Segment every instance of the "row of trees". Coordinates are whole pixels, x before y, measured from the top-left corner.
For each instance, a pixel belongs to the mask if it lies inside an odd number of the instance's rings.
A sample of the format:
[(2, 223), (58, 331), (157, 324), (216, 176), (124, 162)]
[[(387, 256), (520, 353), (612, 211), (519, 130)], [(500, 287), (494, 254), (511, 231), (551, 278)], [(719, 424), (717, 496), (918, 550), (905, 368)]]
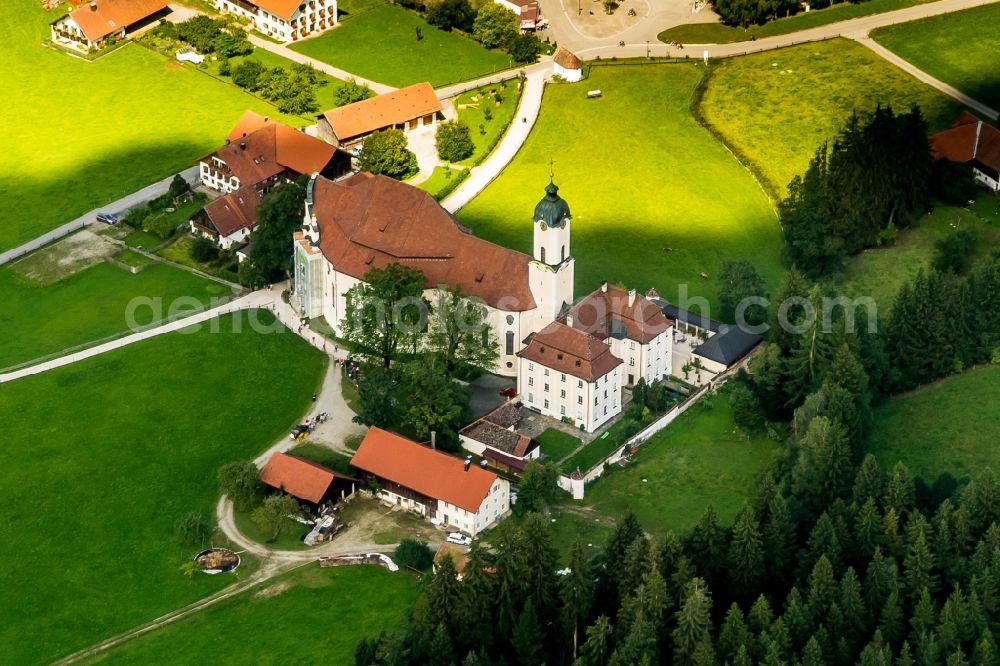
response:
[(437, 290), (436, 302), (431, 303), (424, 295), (427, 279), (419, 269), (395, 263), (367, 271), (361, 283), (348, 290), (344, 326), (344, 336), (354, 356), (362, 362), (359, 383), (360, 398), (357, 420), (361, 424), (388, 427), (403, 425), (412, 428), (418, 438), (427, 439), (432, 431), (437, 432), (442, 448), (454, 450), (458, 448), (457, 430), (468, 420), (468, 389), (452, 380), (457, 374), (469, 370), (493, 368), (498, 358), (498, 345), (486, 320), (487, 308), (476, 303), (458, 287)]
[[(775, 19), (789, 16), (796, 13), (801, 9), (802, 5), (798, 0), (711, 0), (713, 7), (720, 16), (724, 24), (746, 28), (752, 25), (760, 25)], [(821, 0), (808, 3), (812, 10), (820, 9), (836, 4), (831, 0)], [(865, 0), (851, 0), (855, 2), (862, 2)]]
[(224, 76), (230, 76), (233, 83), (274, 103), (280, 112), (301, 115), (319, 110), (314, 87), (328, 84), (327, 80), (320, 77), (312, 65), (300, 63), (292, 63), (289, 69), (279, 66), (268, 68), (255, 58), (247, 58), (232, 67), (227, 59), (220, 62), (219, 73)]
[[(681, 665), (733, 664), (874, 665), (998, 664), (996, 634), (1000, 629), (1000, 485), (988, 471), (947, 499), (922, 496), (905, 466), (899, 463), (887, 476), (873, 457), (866, 457), (855, 473), (849, 466), (846, 485), (828, 488), (816, 513), (800, 509), (815, 496), (803, 496), (793, 474), (766, 477), (755, 497), (743, 507), (731, 528), (724, 528), (711, 505), (691, 531), (650, 539), (631, 513), (623, 518), (599, 553), (589, 554), (579, 542), (572, 546), (564, 576), (556, 573), (560, 565), (547, 521), (534, 511), (500, 525), (489, 550), (474, 542), (463, 580), (459, 581), (449, 561), (443, 561), (423, 593), (404, 632), (362, 639), (355, 654), (358, 666), (418, 664), (575, 664), (589, 666), (671, 663)], [(798, 455), (794, 443), (787, 451), (792, 468)]]
[[(517, 15), (512, 11), (494, 2), (482, 3), (478, 10), (474, 9), (468, 0), (438, 0), (426, 5), (411, 2), (402, 4), (422, 12), (429, 24), (445, 31), (457, 30), (469, 34), (486, 48), (503, 50), (510, 54), (514, 61), (520, 63), (534, 63), (542, 49), (540, 40), (532, 33), (520, 33)], [(418, 40), (423, 38), (418, 29), (417, 36)]]
[(225, 19), (211, 17), (204, 15), (198, 15), (176, 25), (163, 19), (153, 31), (153, 37), (182, 41), (192, 46), (201, 54), (215, 54), (221, 58), (229, 58), (251, 54), (254, 48), (242, 27)]
[(896, 229), (908, 226), (929, 209), (934, 168), (927, 135), (928, 128), (918, 107), (914, 106), (910, 112), (896, 115), (891, 107), (880, 107), (864, 118), (853, 115), (831, 145), (825, 144), (818, 149), (804, 175), (795, 177), (789, 186), (789, 196), (779, 204), (786, 259), (812, 278), (829, 275), (840, 266), (844, 258), (871, 246), (894, 241)]

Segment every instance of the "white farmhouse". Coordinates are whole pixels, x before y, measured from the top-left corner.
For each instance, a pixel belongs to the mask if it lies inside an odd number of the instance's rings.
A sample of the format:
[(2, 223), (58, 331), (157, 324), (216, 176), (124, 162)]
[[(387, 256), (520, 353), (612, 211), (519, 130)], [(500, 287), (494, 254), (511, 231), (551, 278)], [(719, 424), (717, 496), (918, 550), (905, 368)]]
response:
[(967, 112), (962, 112), (950, 128), (930, 137), (933, 156), (969, 165), (976, 180), (993, 191), (1000, 191), (1000, 130)]
[(214, 0), (214, 4), (220, 12), (245, 17), (254, 28), (262, 33), (282, 42), (296, 41), (311, 35), (322, 32), (337, 25), (337, 0)]
[(54, 43), (83, 51), (95, 48), (125, 39), (137, 28), (146, 25), (168, 11), (168, 0), (92, 0), (79, 6), (68, 14), (54, 21), (50, 26), (51, 39)]
[(575, 55), (563, 47), (559, 47), (553, 57), (553, 74), (563, 79), (568, 82), (577, 82), (581, 80), (582, 76), (582, 61)]
[(351, 465), (363, 471), (369, 480), (375, 481), (378, 496), (386, 503), (404, 508), (473, 536), (496, 524), (508, 514), (510, 509), (510, 483), (492, 472), (460, 459), (376, 427), (371, 427), (351, 461)]

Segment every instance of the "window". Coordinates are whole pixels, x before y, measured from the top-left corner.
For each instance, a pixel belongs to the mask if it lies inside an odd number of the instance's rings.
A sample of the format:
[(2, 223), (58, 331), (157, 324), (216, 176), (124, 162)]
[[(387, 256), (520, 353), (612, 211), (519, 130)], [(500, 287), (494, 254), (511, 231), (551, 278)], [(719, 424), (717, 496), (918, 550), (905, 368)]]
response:
[(544, 408), (547, 409), (549, 408), (549, 402), (546, 398), (546, 400), (544, 400)]
[(546, 263), (546, 252), (544, 247), (540, 247), (540, 260), (542, 263)]
[(598, 396), (595, 395), (594, 401), (594, 405), (597, 406), (598, 404)]
[(543, 374), (545, 375), (543, 376), (549, 376), (549, 370), (548, 368), (544, 368)]
[(528, 401), (529, 403), (533, 403), (534, 402), (533, 397), (533, 393), (528, 392)]
[(548, 383), (545, 383), (544, 386), (544, 390), (546, 393), (549, 392), (550, 388)]
[(578, 396), (578, 404), (582, 405), (583, 403), (583, 398), (582, 396)]
[(582, 389), (583, 387), (583, 382), (582, 380), (578, 380), (578, 388)]
[(632, 341), (630, 343), (630, 347), (633, 351), (635, 348), (635, 343), (636, 342)]
[(528, 370), (531, 371), (532, 371), (534, 367), (532, 362), (529, 362), (528, 365)]
[(608, 395), (607, 389), (605, 389), (604, 392), (604, 398), (607, 399)]
[(561, 381), (564, 382), (566, 381), (566, 376), (565, 374), (561, 374)]
[(561, 390), (561, 395), (560, 397), (564, 399), (566, 398), (566, 392), (565, 390)]
[(561, 406), (560, 408), (560, 412), (562, 416), (565, 416), (566, 414), (566, 410), (565, 406)]
[(508, 325), (512, 325), (514, 323), (514, 319), (513, 315), (508, 314), (506, 317), (506, 322)]
[(629, 365), (634, 367), (635, 365), (635, 361), (634, 357), (630, 357), (629, 361)]
[[(514, 352), (514, 335), (513, 331), (507, 331), (505, 338), (506, 354), (511, 356)], [(485, 340), (488, 332), (484, 329), (484, 338)]]
[(528, 376), (528, 384), (529, 386), (533, 386), (533, 377)]
[(565, 261), (566, 257), (566, 248), (564, 244), (561, 248), (561, 261)]

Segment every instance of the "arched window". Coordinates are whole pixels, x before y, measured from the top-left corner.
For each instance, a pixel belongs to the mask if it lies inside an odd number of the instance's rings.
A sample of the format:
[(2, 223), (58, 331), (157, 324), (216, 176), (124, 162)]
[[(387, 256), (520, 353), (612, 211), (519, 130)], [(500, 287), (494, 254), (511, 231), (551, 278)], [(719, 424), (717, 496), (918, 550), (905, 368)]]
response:
[(541, 246), (540, 251), (540, 260), (542, 263), (546, 263), (546, 255), (545, 248)]
[(564, 244), (561, 249), (561, 261), (565, 261), (566, 257), (566, 248)]
[(506, 354), (511, 356), (514, 352), (514, 335), (513, 331), (507, 331), (505, 338)]

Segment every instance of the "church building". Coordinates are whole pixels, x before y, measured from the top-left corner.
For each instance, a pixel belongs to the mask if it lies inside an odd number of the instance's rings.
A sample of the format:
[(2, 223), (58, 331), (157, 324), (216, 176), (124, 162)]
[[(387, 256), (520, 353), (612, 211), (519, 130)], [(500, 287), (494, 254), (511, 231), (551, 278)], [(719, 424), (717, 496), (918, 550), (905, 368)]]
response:
[(534, 212), (534, 248), (532, 257), (476, 237), (461, 225), (426, 192), (390, 178), (363, 172), (338, 181), (314, 175), (308, 186), (303, 229), (295, 234), (292, 303), (304, 318), (324, 317), (339, 334), (346, 311), (347, 292), (362, 280), (366, 271), (398, 263), (420, 269), (427, 278), (425, 297), (434, 304), (439, 290), (457, 286), (487, 308), (487, 319), (499, 344), (500, 357), (495, 372), (507, 376), (517, 376), (518, 354), (529, 335), (541, 331), (573, 303), (574, 260), (571, 254), (569, 205), (558, 195), (558, 187), (550, 182)]

